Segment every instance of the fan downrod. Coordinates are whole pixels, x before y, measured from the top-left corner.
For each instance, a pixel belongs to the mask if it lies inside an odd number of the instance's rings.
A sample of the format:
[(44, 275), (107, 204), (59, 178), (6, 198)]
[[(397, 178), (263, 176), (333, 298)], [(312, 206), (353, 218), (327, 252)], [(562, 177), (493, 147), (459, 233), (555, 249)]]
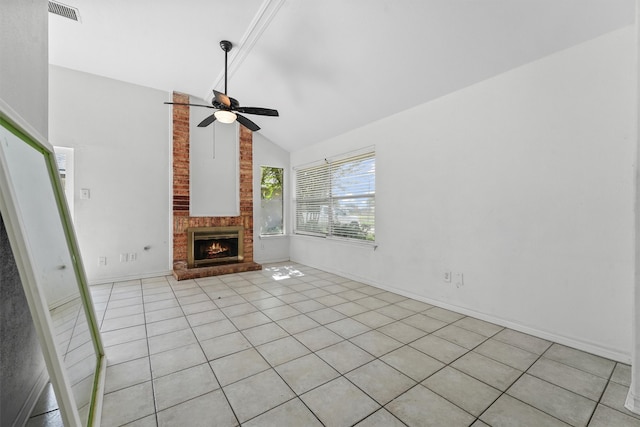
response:
[(220, 45), (221, 49), (225, 52), (229, 52), (232, 48), (232, 46), (233, 46), (231, 42), (227, 40), (222, 40), (221, 42), (220, 40)]

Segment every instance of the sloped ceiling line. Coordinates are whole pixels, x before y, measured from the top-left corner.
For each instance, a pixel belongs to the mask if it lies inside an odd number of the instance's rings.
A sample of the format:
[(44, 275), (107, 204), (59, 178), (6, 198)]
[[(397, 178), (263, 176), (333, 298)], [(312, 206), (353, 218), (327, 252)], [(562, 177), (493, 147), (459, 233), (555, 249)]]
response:
[[(233, 47), (229, 55), (228, 64), (228, 79), (230, 79), (251, 51), (260, 37), (270, 24), (286, 0), (265, 0), (256, 14), (239, 43)], [(223, 68), (208, 91), (203, 97), (207, 102), (211, 102), (213, 97), (212, 89), (222, 90), (223, 86), (225, 72)]]

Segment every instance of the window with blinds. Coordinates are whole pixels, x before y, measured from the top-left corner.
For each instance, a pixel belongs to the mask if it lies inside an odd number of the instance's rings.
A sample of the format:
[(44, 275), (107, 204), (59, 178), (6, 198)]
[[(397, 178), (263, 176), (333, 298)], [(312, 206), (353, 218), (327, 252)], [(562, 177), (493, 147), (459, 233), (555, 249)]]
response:
[(296, 169), (295, 213), (295, 233), (373, 241), (375, 240), (375, 152), (368, 153), (338, 160), (327, 161), (323, 164)]

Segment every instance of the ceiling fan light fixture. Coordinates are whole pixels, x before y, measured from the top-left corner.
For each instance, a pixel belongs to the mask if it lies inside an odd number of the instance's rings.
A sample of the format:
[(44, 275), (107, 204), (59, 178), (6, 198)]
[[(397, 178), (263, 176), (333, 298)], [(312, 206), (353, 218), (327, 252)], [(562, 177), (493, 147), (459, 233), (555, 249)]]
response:
[(229, 124), (233, 123), (237, 120), (241, 125), (253, 132), (261, 130), (259, 126), (245, 116), (233, 112), (236, 111), (245, 114), (252, 114), (266, 116), (279, 116), (278, 111), (274, 109), (255, 107), (241, 107), (239, 103), (236, 99), (227, 96), (227, 70), (228, 60), (227, 62), (228, 53), (232, 47), (232, 43), (224, 40), (219, 43), (225, 53), (224, 86), (224, 93), (213, 89), (214, 96), (210, 105), (195, 104), (180, 102), (164, 102), (166, 104), (203, 107), (216, 110), (213, 114), (207, 117), (198, 124), (198, 127), (206, 127), (212, 124), (216, 120), (222, 123)]
[(233, 123), (236, 119), (237, 118), (236, 114), (230, 111), (224, 110), (219, 110), (214, 113), (214, 114), (216, 118), (219, 122), (228, 124)]

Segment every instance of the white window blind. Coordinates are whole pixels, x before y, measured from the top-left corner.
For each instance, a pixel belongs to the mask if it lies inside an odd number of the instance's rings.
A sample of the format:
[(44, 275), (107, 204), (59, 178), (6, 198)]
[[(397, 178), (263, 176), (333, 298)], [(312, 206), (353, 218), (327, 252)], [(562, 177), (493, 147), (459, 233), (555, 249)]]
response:
[(324, 164), (296, 169), (296, 195), (295, 200), (296, 214), (295, 233), (374, 241), (375, 237), (375, 152), (368, 153), (333, 161), (326, 161)]

